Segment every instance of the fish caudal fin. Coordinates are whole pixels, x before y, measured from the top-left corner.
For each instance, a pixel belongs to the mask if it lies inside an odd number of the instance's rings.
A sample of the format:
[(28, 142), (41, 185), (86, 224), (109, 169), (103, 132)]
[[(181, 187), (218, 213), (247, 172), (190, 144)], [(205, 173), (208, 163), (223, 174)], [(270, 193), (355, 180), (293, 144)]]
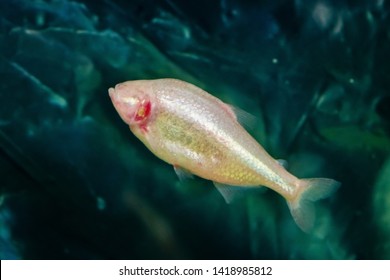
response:
[(298, 189), (298, 193), (293, 200), (287, 202), (291, 213), (297, 225), (305, 232), (309, 232), (312, 228), (314, 224), (315, 218), (315, 211), (313, 203), (318, 200), (328, 197), (336, 191), (340, 185), (340, 183), (332, 179), (322, 178), (312, 178), (308, 179), (300, 179), (300, 185)]

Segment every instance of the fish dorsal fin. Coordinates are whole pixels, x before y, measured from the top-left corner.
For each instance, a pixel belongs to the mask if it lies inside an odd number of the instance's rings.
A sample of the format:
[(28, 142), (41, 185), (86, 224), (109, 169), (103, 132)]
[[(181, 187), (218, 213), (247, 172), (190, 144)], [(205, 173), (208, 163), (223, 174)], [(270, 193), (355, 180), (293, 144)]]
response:
[(276, 160), (278, 164), (286, 169), (288, 168), (288, 162), (286, 160), (282, 159), (278, 159)]
[(258, 121), (257, 117), (246, 111), (240, 108), (230, 105), (229, 105), (231, 109), (234, 113), (238, 122), (246, 128), (249, 129), (254, 129), (256, 126), (256, 124)]
[(215, 186), (225, 200), (226, 203), (229, 204), (235, 199), (241, 196), (245, 193), (249, 191), (260, 190), (264, 189), (263, 187), (259, 186), (254, 187), (242, 186), (235, 186), (223, 184), (217, 182), (213, 182)]
[(223, 105), (225, 109), (231, 117), (237, 121), (246, 128), (249, 129), (254, 129), (258, 120), (255, 116), (245, 111), (244, 110), (229, 104), (223, 103)]
[(174, 170), (180, 181), (183, 181), (187, 179), (193, 179), (193, 174), (186, 170), (180, 167), (181, 166), (174, 165)]

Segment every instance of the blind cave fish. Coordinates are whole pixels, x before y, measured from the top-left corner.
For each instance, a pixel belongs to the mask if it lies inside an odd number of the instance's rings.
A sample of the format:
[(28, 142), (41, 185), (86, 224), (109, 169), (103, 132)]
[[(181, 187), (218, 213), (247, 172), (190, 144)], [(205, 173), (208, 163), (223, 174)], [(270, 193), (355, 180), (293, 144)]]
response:
[(108, 90), (112, 102), (119, 115), (138, 139), (154, 154), (159, 158), (173, 166), (179, 176), (184, 171), (212, 181), (228, 203), (231, 199), (233, 193), (240, 189), (257, 188), (263, 186), (267, 187), (275, 191), (285, 198), (291, 213), (297, 225), (304, 231), (309, 232), (314, 222), (314, 213), (311, 202), (328, 197), (341, 185), (335, 180), (324, 178), (299, 179), (290, 173), (276, 160), (269, 155), (265, 150), (239, 123), (235, 112), (232, 107), (205, 91), (189, 83), (174, 79), (157, 79), (155, 80), (139, 80), (123, 82)]

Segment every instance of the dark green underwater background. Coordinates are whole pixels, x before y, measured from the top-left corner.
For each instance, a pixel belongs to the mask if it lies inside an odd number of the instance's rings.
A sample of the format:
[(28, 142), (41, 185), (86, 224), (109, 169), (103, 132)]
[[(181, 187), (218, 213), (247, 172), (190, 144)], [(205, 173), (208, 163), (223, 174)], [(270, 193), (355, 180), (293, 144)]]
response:
[[(264, 1), (215, 0), (183, 1), (175, 0), (133, 1), (0, 0), (0, 258), (6, 259), (390, 259), (390, 1), (379, 0), (337, 1), (324, 0)], [(155, 157), (132, 134), (116, 113), (107, 94), (107, 88), (125, 80), (162, 78), (174, 77), (196, 84), (219, 98), (256, 116), (257, 122), (250, 132), (273, 157), (287, 159), (290, 171), (298, 177), (330, 177), (342, 182), (342, 186), (333, 196), (317, 203), (317, 218), (312, 234), (304, 234), (294, 223), (283, 198), (272, 191), (247, 194), (228, 206), (210, 182), (199, 178), (182, 182), (177, 179), (172, 167)]]

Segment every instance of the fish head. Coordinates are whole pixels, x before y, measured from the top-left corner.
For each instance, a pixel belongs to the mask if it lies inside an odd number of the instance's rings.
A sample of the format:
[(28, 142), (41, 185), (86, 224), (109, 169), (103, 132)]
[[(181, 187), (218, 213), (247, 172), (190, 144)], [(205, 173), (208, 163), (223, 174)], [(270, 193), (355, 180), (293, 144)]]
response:
[(142, 81), (130, 81), (122, 83), (116, 85), (115, 88), (110, 88), (108, 91), (112, 102), (116, 110), (124, 122), (128, 124), (130, 127), (135, 126), (140, 126), (145, 127), (146, 123), (150, 117), (152, 111), (152, 107), (151, 96), (147, 92), (147, 88), (143, 87)]

